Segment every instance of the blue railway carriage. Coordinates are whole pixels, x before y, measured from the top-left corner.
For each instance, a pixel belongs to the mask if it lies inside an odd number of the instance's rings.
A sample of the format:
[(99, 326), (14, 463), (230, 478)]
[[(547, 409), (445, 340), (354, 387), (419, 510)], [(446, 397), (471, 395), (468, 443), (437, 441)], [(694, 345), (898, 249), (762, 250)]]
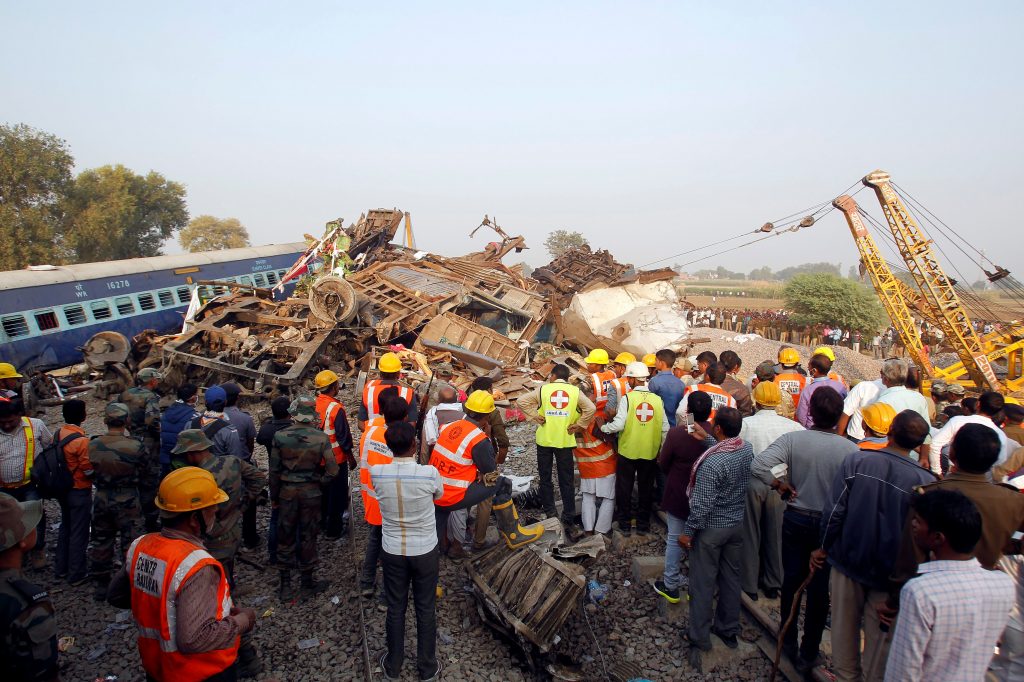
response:
[[(274, 287), (305, 249), (305, 242), (62, 266), (38, 266), (24, 270), (0, 272), (0, 361), (12, 363), (23, 373), (68, 366), (82, 361), (80, 348), (97, 331), (117, 331), (129, 338), (146, 329), (154, 329), (161, 333), (179, 332), (196, 282), (203, 280), (223, 280), (263, 287)], [(227, 288), (203, 286), (200, 294), (205, 299), (224, 293)], [(294, 283), (284, 290), (290, 295)]]

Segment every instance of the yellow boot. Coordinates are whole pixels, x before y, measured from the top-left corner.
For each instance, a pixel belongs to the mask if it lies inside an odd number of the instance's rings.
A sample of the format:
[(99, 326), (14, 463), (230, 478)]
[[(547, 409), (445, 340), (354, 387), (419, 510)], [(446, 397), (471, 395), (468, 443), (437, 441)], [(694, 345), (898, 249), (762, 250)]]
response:
[(545, 528), (540, 524), (536, 524), (526, 527), (520, 526), (518, 514), (513, 501), (510, 499), (502, 503), (495, 503), (492, 508), (496, 516), (498, 527), (509, 548), (516, 549), (532, 542), (541, 537)]

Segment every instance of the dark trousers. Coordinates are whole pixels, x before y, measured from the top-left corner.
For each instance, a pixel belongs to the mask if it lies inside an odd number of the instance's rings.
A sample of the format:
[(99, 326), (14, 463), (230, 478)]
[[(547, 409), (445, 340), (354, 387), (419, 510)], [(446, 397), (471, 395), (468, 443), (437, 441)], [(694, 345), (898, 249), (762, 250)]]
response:
[(339, 467), (339, 473), (328, 485), (323, 498), (323, 511), (322, 515), (325, 535), (331, 538), (337, 538), (341, 536), (343, 528), (343, 514), (347, 510), (349, 501), (349, 494), (348, 467), (347, 463), (341, 463)]
[(636, 513), (637, 529), (641, 531), (649, 530), (656, 475), (658, 468), (656, 460), (630, 459), (617, 454), (616, 461), (615, 498), (616, 518), (621, 529), (628, 529), (631, 524), (632, 491), (635, 481), (638, 489), (638, 508)]
[(268, 539), (267, 544), (270, 563), (277, 564), (278, 530), (277, 526), (279, 513), (278, 508), (272, 508), (271, 511), (268, 532)]
[(242, 519), (242, 534), (244, 547), (253, 548), (260, 546), (260, 539), (257, 528), (257, 503), (254, 501), (244, 508)]
[(553, 465), (557, 470), (559, 491), (563, 505), (561, 519), (565, 524), (572, 524), (575, 516), (575, 497), (573, 448), (555, 448), (537, 445), (538, 470), (540, 481), (540, 497), (545, 513), (553, 517), (557, 511), (555, 504), (552, 471)]
[[(34, 483), (30, 483), (13, 489), (4, 487), (0, 491), (14, 497), (17, 501), (22, 502), (33, 500), (40, 500), (41, 498)], [(37, 541), (34, 549), (45, 550), (46, 536), (46, 515), (44, 506), (40, 520), (36, 527), (37, 533)]]
[[(691, 599), (688, 636), (690, 641), (702, 647), (710, 644), (710, 634), (713, 620), (715, 630), (727, 636), (739, 634), (740, 592), (740, 560), (743, 549), (742, 538), (742, 524), (727, 528), (702, 529), (697, 532), (690, 556), (690, 582), (688, 590)], [(717, 587), (717, 605), (713, 610), (713, 598)]]
[(55, 561), (55, 571), (58, 576), (67, 576), (70, 581), (75, 581), (87, 576), (87, 552), (91, 519), (92, 489), (71, 489), (65, 499), (60, 501), (61, 519)]
[(366, 546), (360, 579), (360, 585), (364, 588), (372, 588), (376, 583), (376, 579), (377, 567), (380, 557), (382, 549), (382, 525), (370, 525), (367, 539)]
[[(782, 532), (783, 581), (780, 606), (783, 622), (788, 617), (796, 591), (806, 578), (809, 570), (809, 558), (812, 552), (820, 547), (820, 515), (805, 514), (790, 508), (784, 512)], [(806, 590), (806, 608), (804, 618), (804, 631), (800, 655), (809, 661), (817, 656), (830, 605), (829, 594), (830, 564), (825, 563), (815, 574)], [(785, 636), (784, 646), (791, 651), (797, 648), (797, 629), (796, 624), (799, 620), (799, 606), (797, 617)]]
[(405, 620), (409, 589), (411, 585), (416, 616), (417, 640), (417, 667), (420, 680), (432, 678), (437, 673), (436, 646), (436, 591), (439, 569), (439, 549), (435, 546), (430, 552), (419, 556), (402, 556), (382, 552), (383, 584), (387, 604), (386, 635), (388, 654), (384, 664), (390, 677), (398, 677), (404, 661)]

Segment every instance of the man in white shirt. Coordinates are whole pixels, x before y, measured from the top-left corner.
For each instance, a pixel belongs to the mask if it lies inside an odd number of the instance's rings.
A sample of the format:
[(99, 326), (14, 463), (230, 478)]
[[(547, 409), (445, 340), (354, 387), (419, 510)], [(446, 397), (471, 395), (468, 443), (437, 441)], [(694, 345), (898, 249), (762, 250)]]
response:
[(863, 418), (860, 410), (875, 401), (880, 393), (886, 388), (881, 379), (871, 381), (862, 381), (852, 388), (844, 401), (844, 410), (838, 426), (838, 434), (847, 436), (854, 441), (861, 441), (865, 436), (863, 424)]
[[(39, 491), (31, 478), (32, 461), (53, 441), (52, 433), (41, 420), (24, 416), (24, 406), (21, 398), (15, 397), (11, 399), (0, 398), (0, 491), (10, 495), (20, 502), (40, 499)], [(47, 519), (44, 511), (37, 526), (37, 541), (35, 547), (28, 552), (32, 567), (38, 569), (46, 566), (45, 544)]]
[[(884, 362), (881, 371), (881, 379), (886, 388), (879, 395), (875, 402), (885, 403), (893, 407), (897, 414), (905, 410), (912, 410), (922, 416), (926, 423), (931, 424), (931, 418), (927, 400), (922, 394), (905, 386), (909, 372), (909, 363), (903, 358), (890, 358)], [(913, 452), (910, 457), (924, 466), (930, 461), (931, 439), (930, 435), (920, 447), (920, 456)]]
[(938, 432), (933, 439), (929, 462), (932, 473), (941, 474), (941, 452), (942, 448), (949, 445), (960, 428), (969, 423), (978, 423), (992, 428), (998, 435), (1001, 445), (1000, 453), (995, 465), (999, 465), (1006, 461), (1015, 447), (1014, 442), (1009, 440), (1003, 430), (994, 423), (993, 418), (1001, 412), (1005, 405), (1004, 397), (996, 392), (986, 392), (981, 395), (978, 402), (979, 414), (952, 417)]
[(386, 634), (387, 648), (378, 661), (387, 679), (400, 679), (404, 657), (405, 619), (409, 590), (411, 585), (416, 614), (417, 638), (417, 666), (420, 680), (436, 680), (440, 678), (442, 667), (436, 656), (436, 594), (439, 566), (439, 555), (434, 501), (443, 495), (443, 486), (440, 474), (434, 466), (417, 464), (415, 428), (403, 421), (389, 424), (385, 433), (386, 444), (394, 456), (392, 463), (371, 466), (370, 473), (382, 516), (382, 547), (383, 585), (387, 603)]
[(458, 395), (457, 391), (453, 386), (444, 385), (437, 392), (438, 404), (434, 406), (426, 413), (423, 424), (423, 447), (421, 451), (427, 453), (428, 456), (437, 440), (439, 432), (443, 426), (463, 418), (464, 414), (463, 405), (457, 401)]

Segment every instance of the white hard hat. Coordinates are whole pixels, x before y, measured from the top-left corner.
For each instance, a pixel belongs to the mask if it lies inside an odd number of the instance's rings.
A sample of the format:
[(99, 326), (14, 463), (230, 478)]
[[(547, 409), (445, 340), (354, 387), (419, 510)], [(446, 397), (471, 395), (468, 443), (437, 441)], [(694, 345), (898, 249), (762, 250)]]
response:
[(625, 377), (640, 378), (646, 378), (650, 376), (649, 368), (642, 362), (636, 361), (628, 364), (625, 371)]

